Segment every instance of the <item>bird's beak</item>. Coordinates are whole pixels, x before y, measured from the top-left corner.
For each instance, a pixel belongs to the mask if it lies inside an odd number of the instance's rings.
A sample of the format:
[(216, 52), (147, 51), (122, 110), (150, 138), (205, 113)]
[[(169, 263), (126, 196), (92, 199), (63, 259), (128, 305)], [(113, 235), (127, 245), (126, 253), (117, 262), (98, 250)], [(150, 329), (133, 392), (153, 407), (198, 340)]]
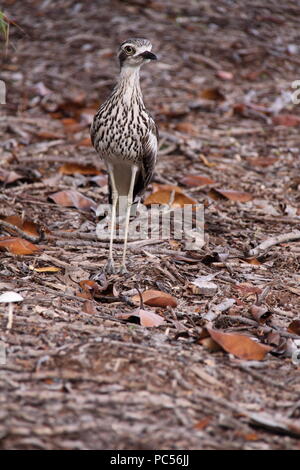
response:
[(153, 60), (157, 60), (157, 59), (156, 55), (150, 52), (150, 51), (146, 51), (142, 53), (139, 55), (145, 59)]

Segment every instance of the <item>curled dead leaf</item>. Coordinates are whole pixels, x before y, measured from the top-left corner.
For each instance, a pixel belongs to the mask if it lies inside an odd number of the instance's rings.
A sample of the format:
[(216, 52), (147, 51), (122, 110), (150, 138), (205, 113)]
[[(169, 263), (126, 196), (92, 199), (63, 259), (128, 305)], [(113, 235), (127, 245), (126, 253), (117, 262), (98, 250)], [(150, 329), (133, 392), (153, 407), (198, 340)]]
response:
[(297, 335), (300, 335), (300, 320), (298, 319), (296, 319), (291, 322), (288, 327), (288, 331)]
[(170, 204), (172, 208), (184, 207), (185, 204), (190, 204), (194, 205), (198, 203), (196, 200), (188, 196), (184, 193), (182, 189), (174, 185), (154, 185), (154, 192), (147, 197), (144, 202), (144, 205), (159, 204), (164, 204), (162, 205)]
[(266, 354), (274, 348), (271, 347), (264, 344), (259, 343), (247, 336), (241, 334), (224, 332), (222, 331), (207, 327), (208, 332), (214, 341), (220, 345), (225, 351), (236, 356), (241, 359), (248, 360), (263, 360)]
[(99, 175), (101, 172), (91, 165), (87, 165), (79, 164), (75, 163), (66, 163), (62, 165), (59, 169), (59, 172), (66, 175), (82, 174), (83, 175)]
[[(168, 307), (166, 306), (176, 307), (177, 305), (177, 301), (174, 297), (167, 293), (160, 291), (150, 289), (152, 290), (147, 290), (142, 293), (142, 297), (144, 304), (151, 306), (160, 307)], [(132, 301), (137, 304), (141, 303), (140, 302), (140, 298), (139, 295), (136, 295), (132, 297)]]
[(128, 320), (133, 317), (138, 318), (141, 325), (147, 327), (154, 327), (159, 326), (165, 323), (164, 319), (159, 315), (149, 310), (144, 310), (139, 308), (130, 313), (118, 314), (117, 317), (121, 319)]
[(222, 94), (218, 88), (208, 88), (201, 91), (200, 96), (201, 98), (214, 101), (223, 101), (225, 100), (225, 96)]
[(88, 198), (77, 191), (73, 190), (63, 190), (65, 191), (60, 191), (56, 193), (49, 195), (49, 198), (53, 200), (57, 204), (66, 207), (74, 207), (81, 210), (89, 210), (96, 209), (97, 206), (95, 202), (89, 198)]
[[(3, 220), (19, 228), (24, 232), (32, 236), (37, 237), (40, 235), (38, 226), (33, 222), (29, 220), (22, 220), (22, 218), (18, 216), (9, 216), (4, 218)], [(10, 231), (9, 227), (8, 229), (7, 227), (7, 231)]]
[(2, 169), (0, 169), (0, 182), (2, 182), (6, 184), (9, 184), (14, 182), (24, 177), (18, 173), (14, 171), (10, 171)]
[(256, 266), (263, 264), (256, 258), (245, 258), (241, 261), (243, 261), (249, 264), (254, 265), (258, 265)]
[(300, 125), (300, 116), (292, 114), (287, 114), (289, 113), (285, 114), (280, 114), (276, 116), (273, 116), (272, 120), (274, 125), (278, 125), (288, 127), (295, 127)]
[(227, 200), (239, 202), (247, 202), (251, 200), (252, 200), (253, 196), (249, 193), (232, 190), (223, 190), (212, 188), (209, 192), (208, 194), (212, 199), (217, 200)]
[(235, 289), (239, 291), (242, 295), (246, 296), (250, 294), (259, 294), (263, 291), (261, 289), (257, 287), (250, 284), (245, 283), (241, 283), (233, 286)]
[(264, 323), (271, 317), (272, 313), (265, 307), (256, 305), (252, 305), (251, 308), (251, 313), (255, 320), (262, 324)]
[(192, 187), (203, 186), (213, 184), (215, 184), (215, 181), (208, 177), (203, 175), (191, 174), (187, 175), (186, 175), (181, 179), (180, 183), (184, 185)]
[(0, 240), (0, 249), (5, 249), (8, 251), (13, 254), (20, 255), (29, 255), (41, 250), (41, 247), (38, 246), (26, 240), (19, 237), (2, 237)]
[(53, 273), (61, 271), (61, 268), (53, 266), (49, 266), (41, 267), (37, 268), (31, 265), (30, 264), (29, 269), (30, 269), (36, 272), (41, 273), (47, 272), (48, 273)]

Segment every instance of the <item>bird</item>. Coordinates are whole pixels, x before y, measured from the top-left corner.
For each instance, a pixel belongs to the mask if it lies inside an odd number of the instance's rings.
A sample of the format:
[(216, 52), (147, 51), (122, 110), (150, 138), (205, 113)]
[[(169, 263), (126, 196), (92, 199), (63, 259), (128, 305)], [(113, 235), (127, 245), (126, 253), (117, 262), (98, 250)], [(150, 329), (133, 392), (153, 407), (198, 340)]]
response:
[[(140, 68), (145, 64), (158, 58), (151, 52), (153, 44), (146, 38), (129, 38), (119, 46), (117, 56), (120, 67), (120, 74), (116, 85), (110, 95), (95, 114), (91, 127), (91, 141), (98, 155), (104, 162), (108, 173), (109, 203), (112, 204), (111, 216), (110, 239), (108, 259), (105, 268), (106, 272), (111, 274), (116, 272), (113, 257), (113, 243), (116, 220), (116, 211), (125, 206), (126, 210), (125, 218), (124, 241), (122, 261), (120, 273), (126, 273), (126, 252), (131, 208), (133, 203), (138, 201), (145, 191), (152, 178), (157, 158), (158, 142), (159, 137), (158, 130), (154, 120), (144, 105), (140, 84)], [(125, 200), (125, 204), (120, 203)]]

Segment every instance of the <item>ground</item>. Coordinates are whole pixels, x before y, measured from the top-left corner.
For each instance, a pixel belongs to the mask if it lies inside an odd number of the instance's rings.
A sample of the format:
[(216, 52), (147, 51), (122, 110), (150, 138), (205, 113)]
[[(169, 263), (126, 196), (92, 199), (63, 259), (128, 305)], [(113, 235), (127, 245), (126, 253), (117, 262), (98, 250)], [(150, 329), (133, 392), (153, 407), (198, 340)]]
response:
[[(2, 363), (0, 371), (0, 449), (299, 449), (300, 423), (299, 335), (299, 232), (299, 104), (290, 101), (293, 82), (299, 78), (299, 33), (300, 11), (298, 1), (227, 1), (109, 1), (81, 2), (70, 0), (47, 2), (3, 0), (1, 7), (11, 22), (9, 42), (3, 51), (0, 78), (6, 85), (6, 105), (0, 106), (1, 259), (0, 292), (16, 291), (24, 298), (14, 307), (12, 328), (8, 328), (8, 304), (0, 304)], [(119, 70), (114, 56), (118, 44), (129, 37), (149, 37), (159, 60), (143, 67), (141, 82), (145, 101), (160, 128), (160, 155), (152, 185), (148, 189), (147, 198), (155, 188), (166, 205), (185, 200), (183, 193), (205, 208), (205, 245), (197, 251), (188, 250), (185, 240), (129, 240), (128, 274), (104, 275), (102, 271), (108, 252), (107, 240), (97, 240), (95, 206), (107, 201), (106, 174), (89, 141), (89, 127), (93, 114), (112, 88)], [(146, 315), (155, 312), (164, 323), (155, 327), (139, 325), (136, 300), (137, 289), (144, 296)], [(146, 304), (144, 291), (157, 290), (156, 306)], [(76, 190), (69, 205), (64, 192), (60, 199), (48, 197), (58, 192)], [(193, 284), (202, 275), (210, 284), (205, 292)], [(270, 237), (269, 246), (250, 252)], [(122, 243), (115, 243), (119, 262)], [(76, 199), (78, 192), (89, 200)]]

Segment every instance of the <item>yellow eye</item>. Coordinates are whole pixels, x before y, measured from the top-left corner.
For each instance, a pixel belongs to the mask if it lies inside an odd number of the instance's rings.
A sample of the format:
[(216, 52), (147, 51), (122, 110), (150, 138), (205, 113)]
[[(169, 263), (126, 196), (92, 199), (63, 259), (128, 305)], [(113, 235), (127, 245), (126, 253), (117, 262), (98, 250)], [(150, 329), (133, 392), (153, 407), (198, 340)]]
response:
[(131, 55), (135, 53), (135, 49), (131, 46), (126, 46), (124, 49), (128, 55)]

